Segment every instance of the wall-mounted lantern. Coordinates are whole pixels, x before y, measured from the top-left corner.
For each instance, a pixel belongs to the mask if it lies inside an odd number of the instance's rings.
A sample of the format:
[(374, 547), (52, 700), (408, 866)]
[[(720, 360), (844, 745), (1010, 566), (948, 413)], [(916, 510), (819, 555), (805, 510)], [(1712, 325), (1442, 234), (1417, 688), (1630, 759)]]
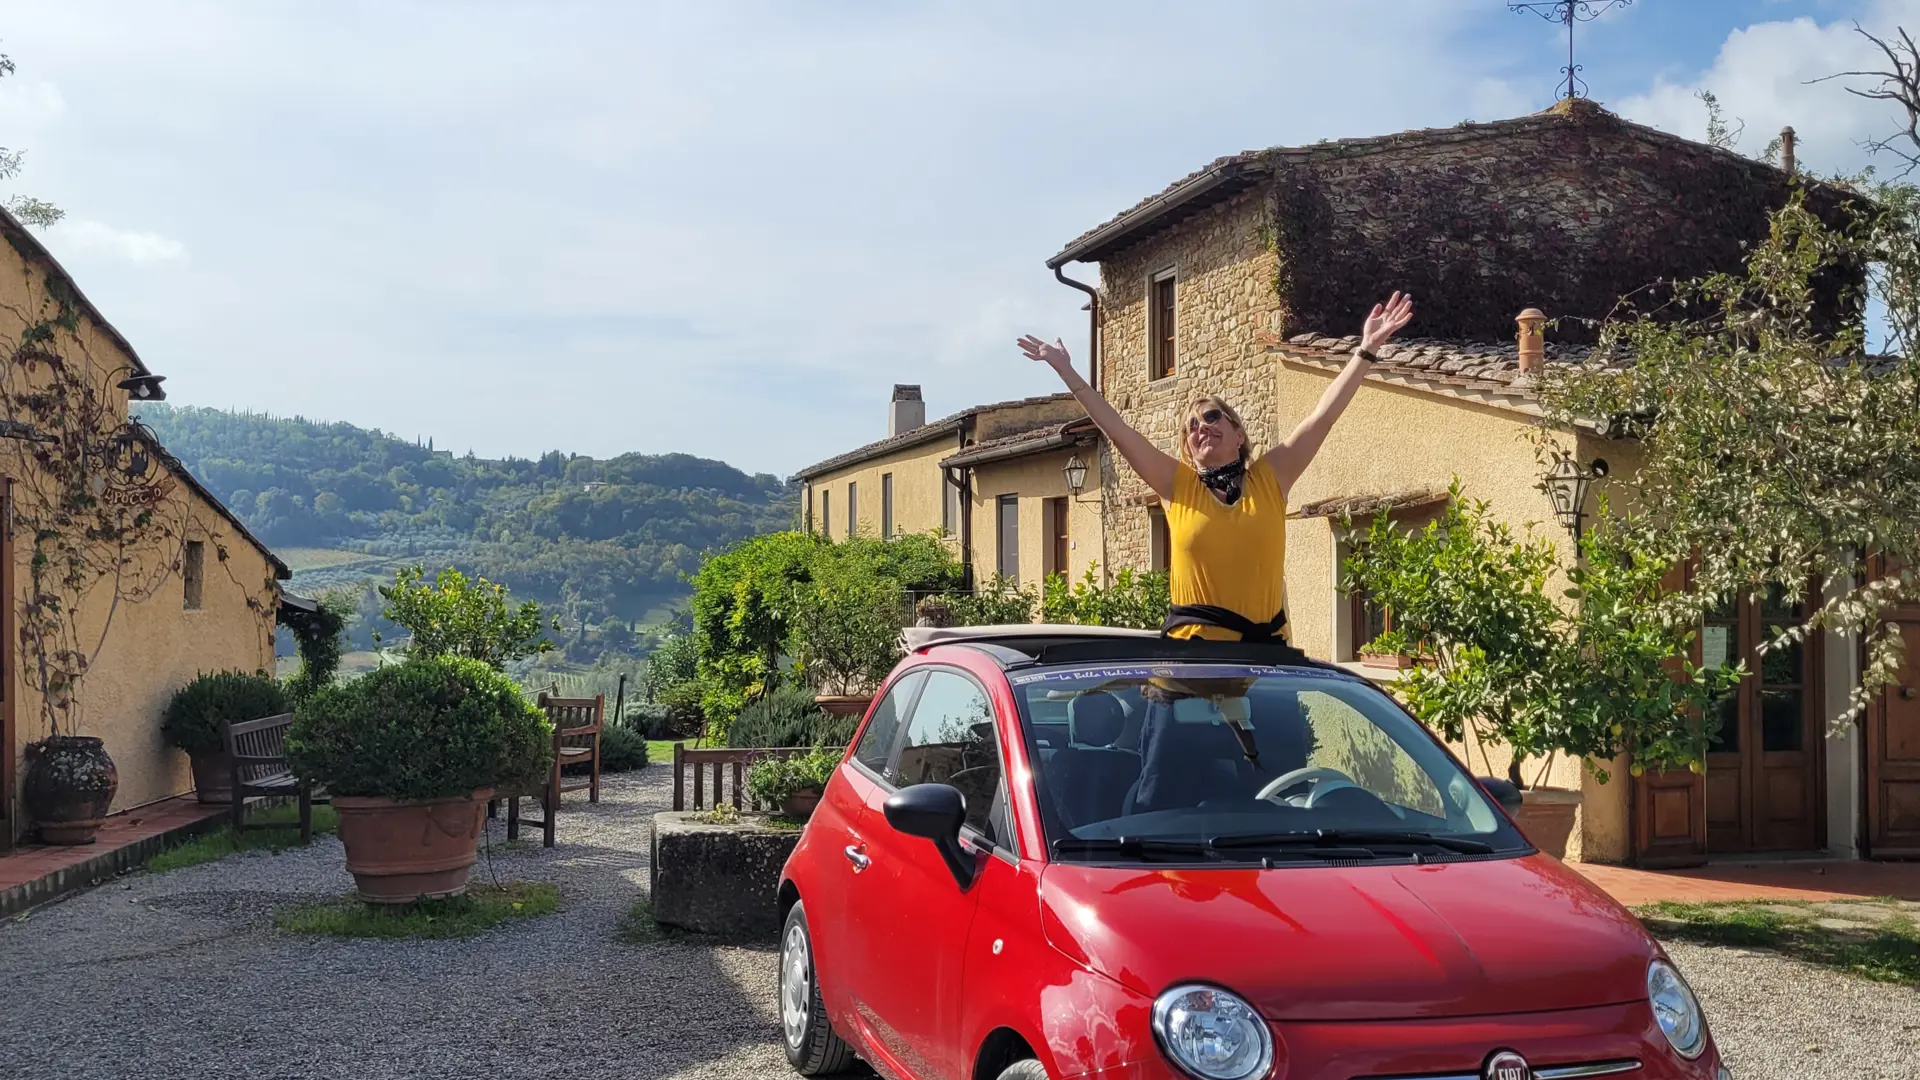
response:
[(116, 384), (117, 388), (128, 392), (131, 397), (137, 400), (165, 400), (165, 393), (159, 384), (164, 381), (165, 376), (149, 374), (139, 374), (122, 380)]
[(1072, 455), (1068, 460), (1063, 470), (1069, 490), (1076, 495), (1084, 490), (1087, 477), (1088, 467), (1077, 455)]
[(1604, 459), (1595, 458), (1589, 466), (1582, 466), (1573, 456), (1562, 454), (1543, 479), (1543, 487), (1551, 500), (1556, 518), (1562, 526), (1568, 530), (1577, 543), (1581, 538), (1585, 501), (1592, 482), (1607, 475), (1608, 467)]

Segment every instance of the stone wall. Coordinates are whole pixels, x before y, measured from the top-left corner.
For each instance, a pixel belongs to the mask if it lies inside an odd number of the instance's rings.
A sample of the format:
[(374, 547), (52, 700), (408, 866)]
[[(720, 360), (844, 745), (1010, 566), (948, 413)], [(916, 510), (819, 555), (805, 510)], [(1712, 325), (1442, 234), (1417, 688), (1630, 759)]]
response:
[[(1176, 452), (1185, 405), (1196, 393), (1218, 393), (1246, 418), (1255, 446), (1270, 445), (1277, 429), (1273, 369), (1258, 335), (1271, 334), (1278, 326), (1280, 306), (1272, 284), (1276, 260), (1262, 237), (1267, 197), (1250, 191), (1102, 263), (1101, 387), (1106, 397), (1135, 427), (1169, 453)], [(1107, 570), (1150, 567), (1150, 535), (1145, 486), (1103, 441), (1100, 460)], [(1146, 303), (1147, 279), (1171, 267), (1175, 272), (1175, 374), (1158, 380), (1149, 378)]]

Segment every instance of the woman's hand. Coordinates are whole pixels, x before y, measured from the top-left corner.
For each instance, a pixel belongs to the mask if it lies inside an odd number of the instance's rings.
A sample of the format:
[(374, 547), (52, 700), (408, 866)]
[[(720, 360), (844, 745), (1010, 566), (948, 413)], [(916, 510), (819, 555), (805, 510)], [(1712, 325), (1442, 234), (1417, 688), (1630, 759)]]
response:
[(1396, 291), (1385, 304), (1376, 304), (1364, 323), (1360, 349), (1368, 353), (1375, 353), (1392, 339), (1393, 335), (1410, 321), (1413, 311), (1411, 295), (1404, 295)]
[(1062, 343), (1057, 338), (1055, 343), (1049, 344), (1031, 335), (1021, 337), (1017, 344), (1028, 359), (1045, 363), (1057, 371), (1070, 370), (1072, 366), (1070, 356)]

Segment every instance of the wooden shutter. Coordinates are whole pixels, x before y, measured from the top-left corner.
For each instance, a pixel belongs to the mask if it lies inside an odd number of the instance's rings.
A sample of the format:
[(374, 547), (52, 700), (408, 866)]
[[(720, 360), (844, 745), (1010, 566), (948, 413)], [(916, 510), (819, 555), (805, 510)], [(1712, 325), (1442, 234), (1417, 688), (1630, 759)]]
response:
[[(1665, 772), (1648, 771), (1637, 778), (1628, 773), (1633, 863), (1645, 867), (1678, 867), (1703, 865), (1706, 860), (1706, 793), (1704, 776), (1685, 769)], [(1669, 591), (1683, 591), (1692, 587), (1692, 567), (1690, 563), (1675, 567), (1664, 583)], [(1700, 642), (1695, 638), (1690, 659), (1696, 665), (1701, 662)], [(1675, 674), (1679, 674), (1679, 664), (1672, 664)]]

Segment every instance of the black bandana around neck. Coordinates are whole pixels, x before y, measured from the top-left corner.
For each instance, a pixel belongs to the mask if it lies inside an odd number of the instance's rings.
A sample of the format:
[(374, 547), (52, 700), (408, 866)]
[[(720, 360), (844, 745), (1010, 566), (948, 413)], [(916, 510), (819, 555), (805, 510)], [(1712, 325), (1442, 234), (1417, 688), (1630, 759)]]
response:
[(1242, 495), (1246, 467), (1244, 459), (1238, 459), (1216, 468), (1199, 470), (1198, 475), (1203, 484), (1221, 497), (1225, 504), (1234, 505)]

